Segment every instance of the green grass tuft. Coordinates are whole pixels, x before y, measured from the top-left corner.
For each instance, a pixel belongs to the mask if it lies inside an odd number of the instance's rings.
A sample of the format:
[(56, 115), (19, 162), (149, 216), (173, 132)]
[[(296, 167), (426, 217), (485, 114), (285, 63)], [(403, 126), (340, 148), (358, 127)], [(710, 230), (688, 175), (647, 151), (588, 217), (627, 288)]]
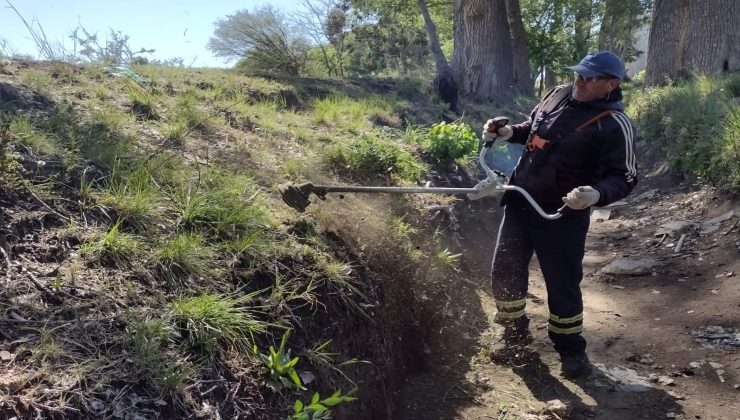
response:
[(259, 292), (255, 292), (244, 296), (230, 295), (201, 294), (195, 297), (181, 297), (171, 304), (171, 312), (173, 319), (178, 325), (189, 345), (210, 352), (215, 351), (219, 343), (244, 350), (249, 348), (249, 344), (254, 342), (254, 335), (266, 332), (269, 324), (258, 319), (258, 311), (248, 305)]
[(186, 232), (177, 234), (163, 242), (153, 251), (154, 256), (152, 261), (153, 271), (158, 277), (172, 284), (181, 284), (192, 276), (206, 276), (214, 272), (212, 268), (212, 261), (214, 257), (212, 249), (206, 245), (204, 238), (200, 235)]
[(83, 244), (80, 251), (82, 255), (93, 257), (103, 264), (118, 267), (127, 267), (142, 253), (143, 249), (142, 243), (134, 236), (120, 231), (120, 220), (106, 232), (97, 239)]

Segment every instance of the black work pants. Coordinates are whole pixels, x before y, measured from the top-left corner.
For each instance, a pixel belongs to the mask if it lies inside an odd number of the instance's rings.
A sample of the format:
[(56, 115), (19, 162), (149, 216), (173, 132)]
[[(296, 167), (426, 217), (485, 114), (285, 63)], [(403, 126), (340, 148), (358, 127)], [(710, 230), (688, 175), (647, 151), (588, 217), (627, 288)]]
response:
[(583, 307), (580, 285), (583, 273), (582, 265), (585, 249), (585, 240), (589, 225), (589, 210), (575, 211), (555, 220), (544, 219), (528, 205), (509, 205), (504, 207), (504, 215), (499, 231), (492, 266), (492, 287), (498, 310), (497, 320), (505, 326), (505, 336), (525, 334), (529, 321), (525, 312), (526, 298), (528, 287), (528, 267), (532, 257), (536, 253), (546, 285), (550, 315), (548, 333), (555, 346), (555, 350), (562, 355), (585, 352), (586, 340), (582, 335)]

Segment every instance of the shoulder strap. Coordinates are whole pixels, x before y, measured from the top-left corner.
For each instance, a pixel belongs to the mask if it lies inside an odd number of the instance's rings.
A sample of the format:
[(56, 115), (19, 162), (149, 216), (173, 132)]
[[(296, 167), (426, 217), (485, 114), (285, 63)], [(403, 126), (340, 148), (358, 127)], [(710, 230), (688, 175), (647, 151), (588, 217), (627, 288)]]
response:
[(605, 110), (586, 121), (580, 125), (575, 129), (576, 132), (580, 132), (580, 131), (590, 125), (596, 122), (606, 115), (612, 114), (616, 110)]
[(531, 125), (528, 141), (537, 130), (540, 122), (540, 117), (548, 114), (569, 97), (572, 91), (572, 85), (563, 85), (555, 88), (547, 95), (543, 99), (540, 104), (536, 109), (533, 121)]
[(538, 114), (546, 114), (552, 112), (556, 107), (560, 103), (571, 94), (572, 90), (572, 85), (565, 85), (554, 89), (554, 91), (547, 97), (543, 101), (541, 105), (538, 110)]

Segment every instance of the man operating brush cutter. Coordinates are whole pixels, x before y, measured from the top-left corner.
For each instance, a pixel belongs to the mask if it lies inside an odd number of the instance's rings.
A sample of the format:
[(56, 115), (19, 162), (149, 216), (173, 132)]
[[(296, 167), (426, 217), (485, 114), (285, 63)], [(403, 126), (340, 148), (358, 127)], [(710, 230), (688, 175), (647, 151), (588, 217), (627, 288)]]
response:
[(620, 58), (611, 52), (601, 51), (587, 56), (578, 64), (568, 68), (575, 72), (573, 83), (553, 88), (535, 108), (526, 122), (502, 127), (493, 119), (484, 125), (483, 135), (490, 143), (499, 139), (526, 145), (510, 179), (509, 186), (523, 187), (546, 212), (556, 209), (564, 203), (572, 210), (556, 220), (543, 220), (528, 200), (524, 200), (521, 195), (505, 191), (501, 200), (504, 210), (492, 262), (492, 286), (498, 312), (496, 321), (504, 326), (502, 347), (494, 355), (504, 360), (516, 359), (532, 340), (528, 328), (529, 320), (525, 311), (528, 282), (528, 265), (535, 252), (546, 284), (550, 316), (548, 334), (561, 358), (562, 376), (575, 379), (589, 373), (591, 365), (586, 354), (586, 341), (583, 335), (583, 304), (580, 286), (586, 236), (589, 226), (589, 207), (607, 205), (628, 195), (637, 183), (636, 160), (634, 150), (634, 127), (623, 111), (620, 83), (624, 76), (624, 66)]
[[(501, 197), (504, 213), (493, 258), (492, 275), (493, 292), (498, 310), (497, 320), (504, 326), (503, 346), (498, 355), (507, 359), (515, 358), (531, 340), (525, 308), (528, 282), (528, 264), (536, 251), (545, 279), (550, 312), (549, 333), (562, 360), (563, 375), (570, 378), (582, 376), (591, 369), (585, 352), (586, 342), (582, 335), (583, 309), (580, 285), (586, 235), (589, 223), (589, 206), (609, 204), (626, 196), (636, 185), (636, 166), (633, 140), (634, 128), (622, 110), (620, 83), (624, 75), (624, 67), (619, 57), (607, 51), (587, 55), (578, 65), (570, 67), (575, 73), (573, 84), (555, 87), (538, 104), (527, 121), (512, 126), (504, 116), (488, 120), (483, 131), (484, 144), (479, 160), (488, 177), (472, 188), (331, 186), (287, 183), (280, 186), (281, 196), (288, 205), (303, 213), (309, 204), (312, 193), (322, 199), (331, 192), (382, 193), (423, 193), (466, 194), (472, 201), (487, 196)], [(503, 174), (488, 167), (484, 157), (497, 139), (526, 145), (508, 184)]]

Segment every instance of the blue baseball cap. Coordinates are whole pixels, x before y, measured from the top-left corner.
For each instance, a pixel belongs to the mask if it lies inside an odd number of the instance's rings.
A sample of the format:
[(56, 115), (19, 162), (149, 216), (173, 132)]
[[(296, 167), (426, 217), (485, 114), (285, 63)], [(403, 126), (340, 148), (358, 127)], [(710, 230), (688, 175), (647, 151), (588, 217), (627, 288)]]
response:
[(586, 55), (578, 64), (567, 68), (585, 77), (612, 76), (621, 80), (624, 78), (625, 70), (622, 60), (614, 53), (607, 51), (599, 51)]

